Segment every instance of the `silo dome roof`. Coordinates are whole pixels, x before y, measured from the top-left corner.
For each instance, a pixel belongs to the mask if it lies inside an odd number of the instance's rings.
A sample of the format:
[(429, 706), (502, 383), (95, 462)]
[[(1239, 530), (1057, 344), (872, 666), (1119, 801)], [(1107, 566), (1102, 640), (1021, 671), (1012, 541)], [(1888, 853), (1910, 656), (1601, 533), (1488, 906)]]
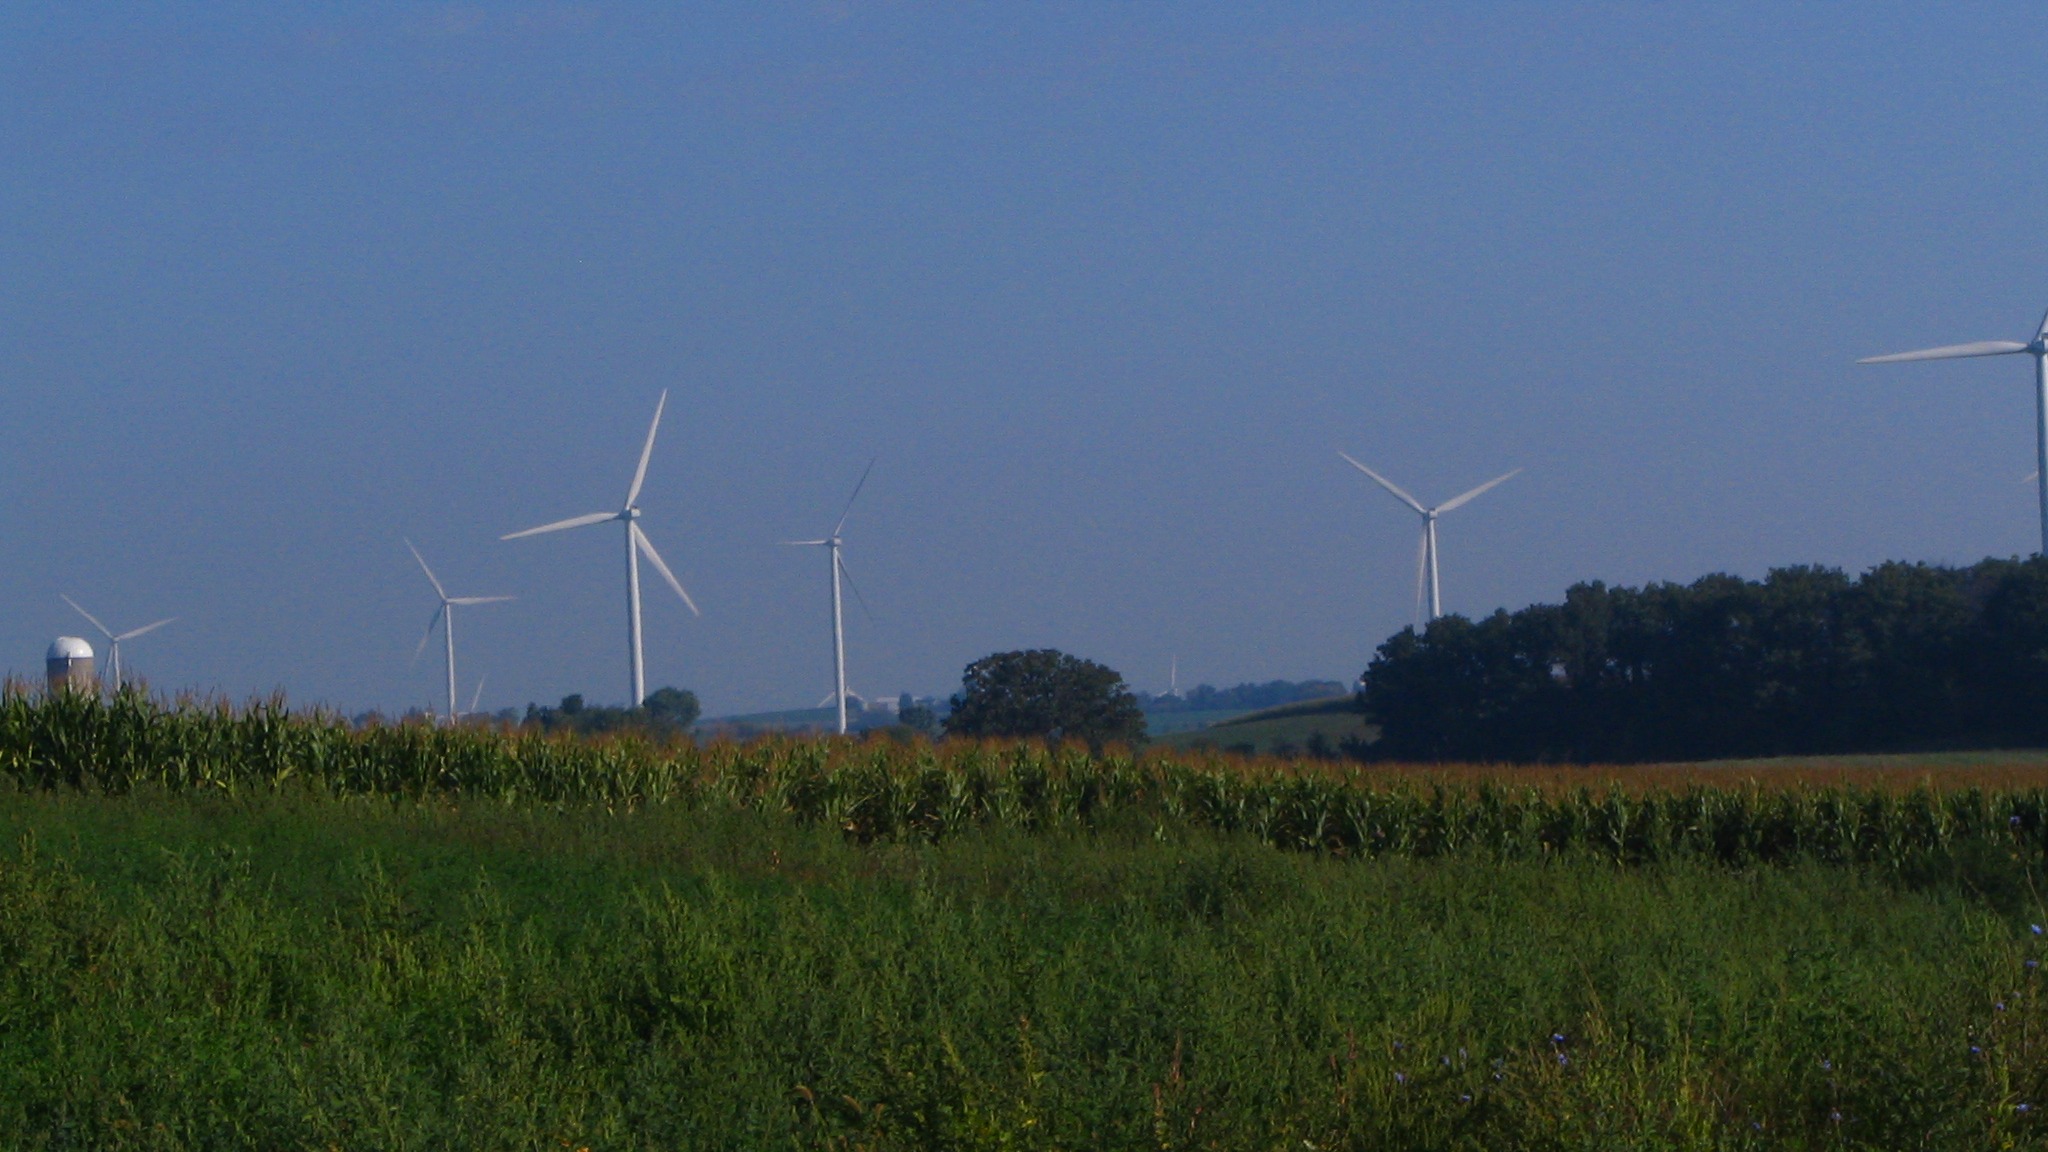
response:
[(89, 659), (93, 657), (93, 650), (85, 640), (77, 637), (61, 636), (54, 640), (49, 648), (47, 658), (51, 660), (64, 659), (68, 660)]

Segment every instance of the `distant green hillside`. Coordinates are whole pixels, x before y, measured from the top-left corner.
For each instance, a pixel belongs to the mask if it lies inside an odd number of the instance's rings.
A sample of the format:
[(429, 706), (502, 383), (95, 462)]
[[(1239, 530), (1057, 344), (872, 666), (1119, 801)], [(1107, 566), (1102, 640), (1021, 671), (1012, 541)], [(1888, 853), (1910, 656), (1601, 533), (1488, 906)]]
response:
[[(836, 727), (836, 710), (828, 707), (724, 716), (703, 719), (695, 726), (700, 733), (716, 733), (722, 731), (770, 731), (826, 730)], [(854, 720), (854, 714), (849, 714), (849, 721)]]
[(1298, 717), (1337, 714), (1357, 714), (1357, 696), (1347, 693), (1305, 701), (1301, 701), (1243, 713), (1221, 723), (1230, 725), (1247, 724)]
[(1350, 694), (1294, 703), (1233, 716), (1201, 728), (1175, 732), (1154, 738), (1159, 747), (1186, 749), (1213, 749), (1263, 755), (1298, 755), (1311, 750), (1319, 734), (1323, 745), (1334, 752), (1346, 739), (1375, 740), (1379, 731), (1357, 708), (1356, 698)]
[[(1369, 738), (1377, 732), (1355, 712), (1355, 698), (1348, 694), (1255, 710), (1231, 709), (1147, 713), (1148, 736), (1161, 747), (1213, 747), (1252, 751), (1285, 755), (1305, 749), (1314, 732), (1322, 732), (1332, 748), (1345, 737), (1366, 733)], [(730, 715), (703, 719), (695, 729), (704, 736), (738, 736), (776, 732), (829, 732), (835, 725), (835, 710), (828, 707)], [(857, 728), (861, 723), (857, 713), (849, 718)]]
[(1150, 712), (1146, 714), (1148, 735), (1155, 740), (1163, 736), (1198, 729), (1225, 722), (1248, 713), (1242, 709), (1210, 710), (1171, 712)]

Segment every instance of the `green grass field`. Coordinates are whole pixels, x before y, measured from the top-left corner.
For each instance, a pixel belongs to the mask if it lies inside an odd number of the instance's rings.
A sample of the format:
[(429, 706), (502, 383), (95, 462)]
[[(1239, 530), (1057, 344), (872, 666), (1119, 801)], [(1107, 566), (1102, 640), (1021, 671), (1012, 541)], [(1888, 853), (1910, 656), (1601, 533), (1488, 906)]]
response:
[(859, 847), (828, 830), (746, 813), (603, 812), (323, 799), (10, 795), (0, 810), (0, 833), (18, 846), (1, 867), (0, 1122), (12, 1147), (265, 1148), (1166, 1148), (1992, 1147), (2043, 1141), (2031, 1107), (2048, 1093), (2048, 1026), (2031, 961), (2041, 954), (2020, 870), (1994, 900), (1957, 881), (1806, 864), (1744, 871), (1699, 864), (1620, 870), (1597, 861), (1345, 860), (1277, 852), (1251, 838), (1139, 828), (1047, 837), (997, 830), (938, 843)]
[(257, 708), (240, 714), (2, 701), (0, 717), (0, 1127), (6, 1148), (267, 1149), (1231, 1149), (2048, 1148), (2048, 1004), (2040, 986), (2048, 761), (2036, 756), (1597, 769), (1395, 768), (1087, 754), (1086, 750), (802, 742), (666, 747), (409, 729), (358, 733)]

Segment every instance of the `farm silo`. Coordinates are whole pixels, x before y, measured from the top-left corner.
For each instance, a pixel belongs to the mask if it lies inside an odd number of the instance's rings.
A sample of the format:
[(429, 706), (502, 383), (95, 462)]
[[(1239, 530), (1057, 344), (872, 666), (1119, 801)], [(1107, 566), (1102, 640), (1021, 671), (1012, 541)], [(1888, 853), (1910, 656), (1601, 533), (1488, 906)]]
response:
[(93, 650), (84, 639), (66, 636), (57, 638), (49, 647), (46, 659), (47, 688), (53, 693), (67, 690), (88, 692), (96, 690), (97, 683), (95, 674)]

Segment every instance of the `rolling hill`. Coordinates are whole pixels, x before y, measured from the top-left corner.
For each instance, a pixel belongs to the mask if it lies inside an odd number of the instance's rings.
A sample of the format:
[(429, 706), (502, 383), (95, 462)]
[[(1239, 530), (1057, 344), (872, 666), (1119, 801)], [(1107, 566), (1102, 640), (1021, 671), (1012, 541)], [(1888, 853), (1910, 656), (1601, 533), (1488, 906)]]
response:
[(1154, 736), (1157, 746), (1184, 749), (1213, 749), (1263, 755), (1295, 755), (1307, 750), (1318, 737), (1334, 751), (1345, 739), (1375, 740), (1379, 731), (1358, 708), (1356, 697), (1346, 694), (1239, 714), (1198, 727)]

